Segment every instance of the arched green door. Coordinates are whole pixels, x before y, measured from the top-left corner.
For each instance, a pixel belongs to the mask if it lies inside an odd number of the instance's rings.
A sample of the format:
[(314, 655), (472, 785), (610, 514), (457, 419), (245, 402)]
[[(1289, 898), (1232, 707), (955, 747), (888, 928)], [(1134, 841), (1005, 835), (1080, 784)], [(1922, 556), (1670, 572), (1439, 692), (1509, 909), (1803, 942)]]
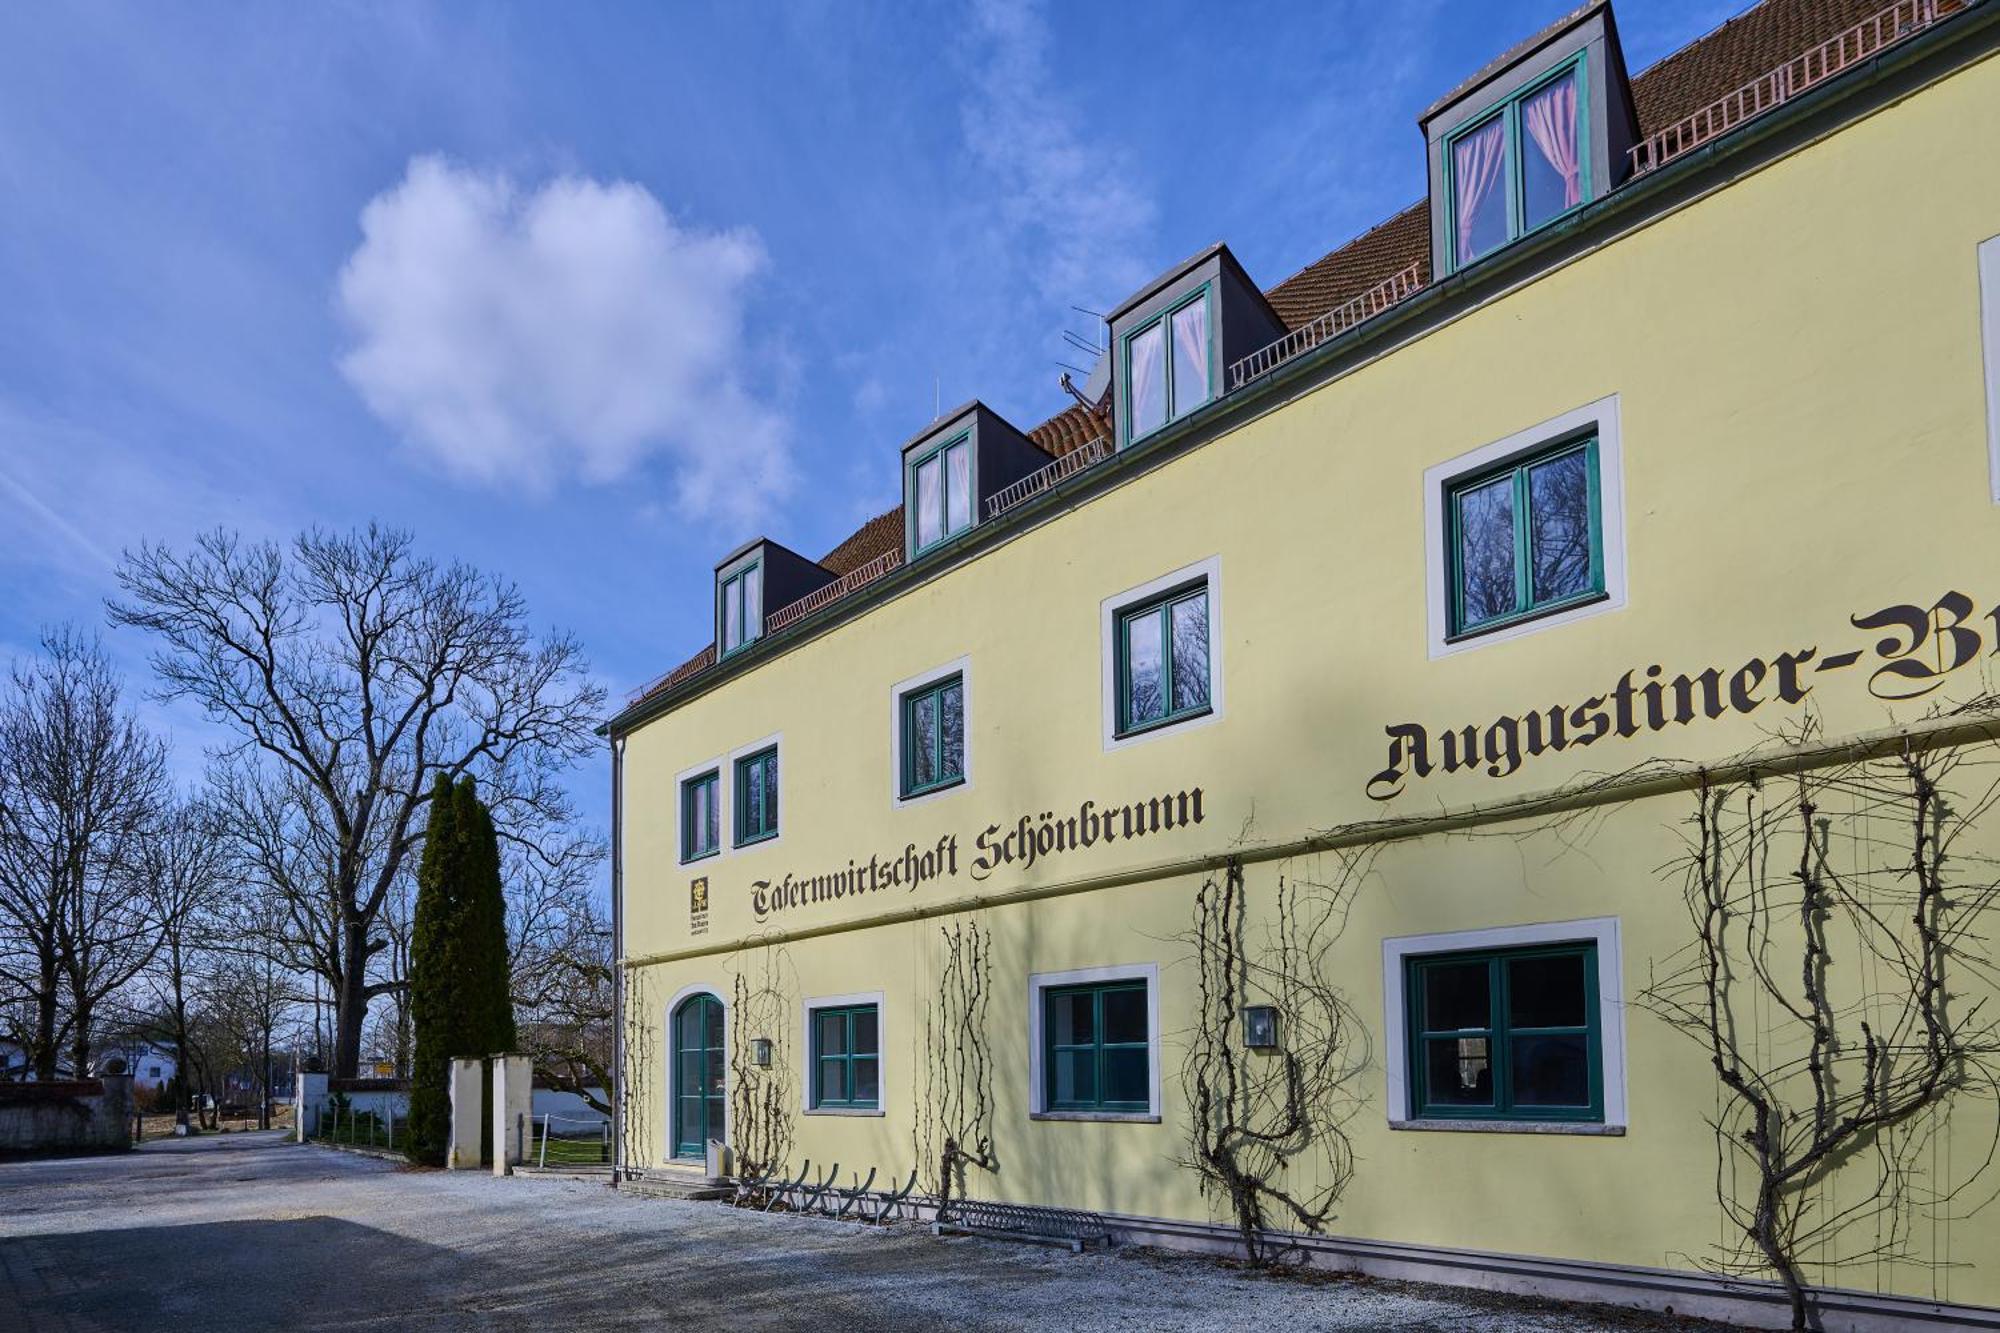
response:
[(684, 1001), (672, 1015), (673, 1152), (676, 1157), (703, 1157), (707, 1140), (724, 1138), (725, 1090), (724, 1011), (719, 999), (700, 993)]

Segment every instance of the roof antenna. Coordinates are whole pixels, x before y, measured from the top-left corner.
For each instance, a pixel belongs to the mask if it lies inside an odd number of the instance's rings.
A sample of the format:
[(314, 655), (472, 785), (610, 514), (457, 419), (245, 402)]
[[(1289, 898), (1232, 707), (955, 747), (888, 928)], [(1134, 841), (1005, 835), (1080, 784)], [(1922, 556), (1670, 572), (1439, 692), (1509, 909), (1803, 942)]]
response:
[(1074, 383), (1067, 369), (1059, 376), (1059, 383), (1061, 388), (1072, 396), (1080, 406), (1094, 415), (1097, 410), (1095, 405), (1091, 403)]
[(941, 414), (941, 376), (934, 376), (934, 408), (933, 421), (936, 421)]

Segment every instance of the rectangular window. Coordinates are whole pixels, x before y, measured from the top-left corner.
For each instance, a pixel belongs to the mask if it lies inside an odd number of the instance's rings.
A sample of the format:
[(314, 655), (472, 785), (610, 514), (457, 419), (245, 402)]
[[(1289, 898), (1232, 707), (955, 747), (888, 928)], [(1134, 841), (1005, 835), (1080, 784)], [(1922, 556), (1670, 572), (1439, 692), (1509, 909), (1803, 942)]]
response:
[(726, 578), (721, 585), (721, 653), (726, 655), (754, 642), (762, 633), (761, 563), (753, 563)]
[(964, 780), (964, 692), (962, 676), (954, 675), (905, 694), (902, 699), (902, 796), (909, 797), (944, 788)]
[(878, 1005), (867, 1004), (837, 1008), (821, 1008), (812, 1011), (812, 1106), (816, 1109), (879, 1109), (880, 1098)]
[(1585, 67), (1581, 56), (1557, 74), (1512, 97), (1454, 133), (1446, 144), (1451, 206), (1453, 267), (1462, 267), (1577, 208), (1590, 197), (1587, 126), (1581, 111)]
[(1408, 1015), (1408, 1073), (1412, 1110), (1416, 1117), (1570, 1121), (1604, 1120), (1604, 1085), (1600, 1027), (1596, 943), (1584, 942), (1507, 950), (1410, 956), (1404, 960), (1404, 997)]
[(1044, 1007), (1044, 1111), (1055, 1112), (1147, 1113), (1151, 1108), (1151, 1076), (1147, 981), (1139, 979), (1044, 989), (1041, 996)]
[(1208, 294), (1206, 289), (1125, 338), (1129, 410), (1128, 440), (1136, 440), (1197, 409), (1212, 397), (1211, 329)]
[(681, 786), (681, 858), (683, 862), (696, 860), (716, 853), (720, 846), (719, 772), (713, 770), (687, 780)]
[(919, 457), (912, 465), (915, 522), (914, 550), (920, 552), (970, 528), (973, 517), (970, 437), (962, 435)]
[(1449, 484), (1448, 504), (1453, 634), (1471, 633), (1604, 596), (1605, 581), (1597, 439), (1592, 437), (1565, 443), (1552, 450)]
[(778, 751), (776, 746), (735, 761), (735, 844), (741, 846), (774, 837), (778, 833), (779, 797)]
[(1210, 671), (1208, 593), (1205, 580), (1135, 607), (1119, 611), (1116, 624), (1119, 696), (1119, 735), (1123, 736), (1207, 713), (1210, 707)]

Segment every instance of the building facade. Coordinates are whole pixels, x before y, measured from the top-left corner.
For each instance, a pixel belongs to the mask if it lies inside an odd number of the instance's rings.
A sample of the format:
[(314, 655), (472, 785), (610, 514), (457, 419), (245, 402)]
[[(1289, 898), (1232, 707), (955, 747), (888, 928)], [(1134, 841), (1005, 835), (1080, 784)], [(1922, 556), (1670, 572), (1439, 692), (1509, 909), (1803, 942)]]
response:
[(1991, 1207), (1993, 946), (2000, 604), (2000, 171), (2000, 5), (1770, 0), (1644, 74), (1627, 76), (1609, 6), (1593, 3), (1511, 51), (1421, 115), (1431, 197), (1267, 292), (1220, 245), (1167, 272), (1110, 314), (1107, 363), (1069, 411), (1024, 432), (976, 402), (933, 423), (903, 447), (906, 502), (817, 562), (760, 539), (717, 565), (714, 643), (613, 719), (623, 1169), (699, 1173), (711, 1140), (753, 1169), (836, 1163), (936, 1188), (943, 1158), (969, 1196), (1095, 1210), (1125, 1239), (1234, 1245), (1246, 1217), (1329, 1263), (1785, 1322), (1778, 1248), (1830, 1327), (2000, 1320), (2000, 1208)]

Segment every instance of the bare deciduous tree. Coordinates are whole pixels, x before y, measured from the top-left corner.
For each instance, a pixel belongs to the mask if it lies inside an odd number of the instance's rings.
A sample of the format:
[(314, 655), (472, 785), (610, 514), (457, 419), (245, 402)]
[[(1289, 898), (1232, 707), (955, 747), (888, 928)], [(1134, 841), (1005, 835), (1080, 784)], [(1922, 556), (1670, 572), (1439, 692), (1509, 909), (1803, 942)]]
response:
[[(811, 1076), (797, 1068), (791, 1034), (799, 1002), (797, 978), (788, 951), (778, 944), (759, 945), (760, 957), (754, 962), (739, 957), (733, 961), (730, 1052), (731, 1135), (741, 1177), (754, 1179), (783, 1169), (793, 1150), (796, 1124), (794, 1117), (799, 1097), (797, 1078)], [(754, 1044), (761, 1039), (770, 1043), (768, 1063), (758, 1063)]]
[(0, 707), (0, 918), (12, 942), (0, 950), (10, 987), (26, 998), (30, 1021), (20, 1036), (38, 1078), (53, 1078), (65, 1042), (77, 1073), (88, 1069), (99, 1006), (147, 966), (159, 944), (158, 905), (136, 872), (139, 852), (166, 799), (165, 746), (121, 706), (119, 681), (98, 642), (66, 627), (44, 634), (39, 657), (14, 665)]
[(294, 944), (329, 985), (335, 1005), (334, 1071), (355, 1073), (368, 1002), (398, 982), (371, 976), (371, 960), (387, 946), (377, 920), (421, 833), (433, 779), (474, 773), (501, 829), (566, 824), (571, 811), (556, 777), (591, 746), (590, 729), (604, 701), (573, 638), (559, 632), (536, 638), (517, 588), (462, 564), (440, 565), (416, 553), (409, 533), (372, 527), (346, 534), (309, 530), (286, 547), (211, 531), (183, 553), (153, 544), (127, 554), (118, 571), (124, 598), (109, 607), (113, 622), (147, 630), (162, 644), (153, 659), (162, 698), (192, 700), (239, 738), (221, 757), (244, 789), (264, 792), (257, 819), (275, 836), (253, 844), (254, 855), (286, 866), (272, 889), (289, 896)]

